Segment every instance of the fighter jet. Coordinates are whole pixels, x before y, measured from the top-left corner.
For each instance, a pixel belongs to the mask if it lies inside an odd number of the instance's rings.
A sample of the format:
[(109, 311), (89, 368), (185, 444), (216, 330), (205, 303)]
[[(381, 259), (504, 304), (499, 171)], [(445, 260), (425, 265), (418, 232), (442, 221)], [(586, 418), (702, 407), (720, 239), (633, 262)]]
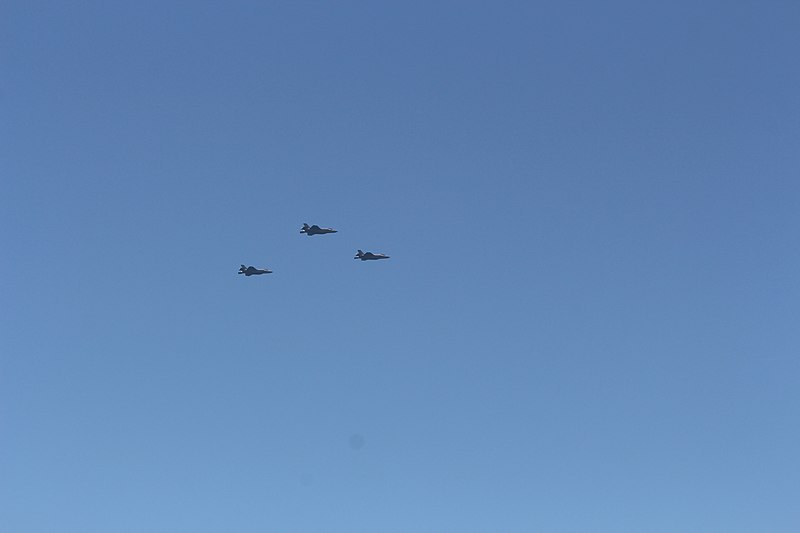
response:
[(357, 253), (354, 259), (359, 259), (362, 261), (372, 260), (387, 259), (390, 257), (384, 254), (377, 254), (370, 252), (364, 252), (361, 250), (357, 250)]
[(317, 225), (310, 226), (306, 223), (304, 223), (300, 233), (304, 233), (308, 236), (319, 235), (331, 233), (337, 233), (337, 230), (330, 228), (321, 228)]
[(251, 266), (246, 266), (242, 264), (239, 270), (238, 274), (243, 274), (248, 277), (252, 275), (270, 274), (273, 272), (268, 269), (259, 269), (255, 267)]

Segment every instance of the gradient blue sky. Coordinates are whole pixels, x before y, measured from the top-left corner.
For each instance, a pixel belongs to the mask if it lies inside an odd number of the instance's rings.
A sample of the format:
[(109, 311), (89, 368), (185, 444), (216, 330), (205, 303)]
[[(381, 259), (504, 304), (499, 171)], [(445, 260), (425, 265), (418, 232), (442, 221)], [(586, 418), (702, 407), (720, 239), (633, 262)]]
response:
[[(0, 351), (0, 531), (12, 533), (421, 532), (796, 533), (800, 528), (800, 73), (800, 3), (793, 1), (630, 1), (600, 2), (4, 2), (0, 8)], [(297, 233), (303, 221), (338, 227), (337, 235), (308, 238)], [(391, 261), (364, 264), (351, 259), (356, 248), (389, 253)], [(245, 278), (236, 274), (240, 262), (273, 268), (272, 276)], [(363, 448), (349, 446), (352, 435), (363, 435)]]

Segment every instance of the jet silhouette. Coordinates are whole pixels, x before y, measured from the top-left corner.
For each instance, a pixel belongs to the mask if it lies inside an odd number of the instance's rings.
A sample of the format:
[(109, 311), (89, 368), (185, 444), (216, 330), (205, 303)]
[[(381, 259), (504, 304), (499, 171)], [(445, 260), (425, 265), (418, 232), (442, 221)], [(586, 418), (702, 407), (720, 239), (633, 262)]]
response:
[(246, 266), (242, 264), (239, 270), (238, 274), (243, 274), (246, 276), (266, 274), (270, 274), (273, 272), (268, 269), (259, 269), (252, 266)]
[(362, 261), (372, 260), (387, 259), (390, 257), (384, 254), (377, 254), (370, 252), (364, 252), (361, 250), (357, 250), (357, 253), (354, 259), (359, 259)]
[(331, 233), (337, 233), (337, 230), (330, 228), (321, 228), (317, 225), (310, 226), (306, 223), (304, 223), (300, 233), (304, 233), (308, 236), (319, 235)]

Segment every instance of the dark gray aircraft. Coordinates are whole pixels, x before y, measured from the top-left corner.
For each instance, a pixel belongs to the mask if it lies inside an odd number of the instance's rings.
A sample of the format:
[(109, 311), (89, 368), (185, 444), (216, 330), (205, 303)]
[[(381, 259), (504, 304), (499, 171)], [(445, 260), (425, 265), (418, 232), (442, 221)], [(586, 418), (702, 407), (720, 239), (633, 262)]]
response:
[(359, 259), (362, 261), (372, 260), (387, 259), (390, 257), (384, 254), (377, 254), (370, 252), (364, 252), (361, 250), (357, 250), (357, 253), (354, 259)]
[(308, 226), (310, 225), (304, 223), (300, 233), (304, 233), (308, 236), (319, 235), (333, 233), (337, 233), (337, 230), (330, 228), (321, 228), (317, 225)]
[(273, 272), (268, 269), (259, 269), (252, 266), (246, 266), (242, 264), (239, 270), (238, 274), (243, 274), (246, 276), (266, 274), (270, 274)]

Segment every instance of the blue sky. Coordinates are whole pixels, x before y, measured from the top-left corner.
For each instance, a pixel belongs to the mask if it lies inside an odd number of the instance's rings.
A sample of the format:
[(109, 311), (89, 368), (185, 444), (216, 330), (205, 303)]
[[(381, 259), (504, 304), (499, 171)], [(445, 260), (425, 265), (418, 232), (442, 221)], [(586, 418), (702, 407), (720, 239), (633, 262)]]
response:
[[(796, 532), (800, 526), (800, 360), (800, 251), (800, 69), (800, 4), (779, 2), (395, 2), (6, 2), (0, 10), (0, 425), (0, 530), (17, 533), (262, 532)], [(308, 238), (297, 233), (303, 221), (337, 227), (336, 235)], [(351, 259), (356, 248), (390, 254), (391, 260), (365, 264)], [(271, 276), (238, 277), (240, 263), (272, 268)]]

